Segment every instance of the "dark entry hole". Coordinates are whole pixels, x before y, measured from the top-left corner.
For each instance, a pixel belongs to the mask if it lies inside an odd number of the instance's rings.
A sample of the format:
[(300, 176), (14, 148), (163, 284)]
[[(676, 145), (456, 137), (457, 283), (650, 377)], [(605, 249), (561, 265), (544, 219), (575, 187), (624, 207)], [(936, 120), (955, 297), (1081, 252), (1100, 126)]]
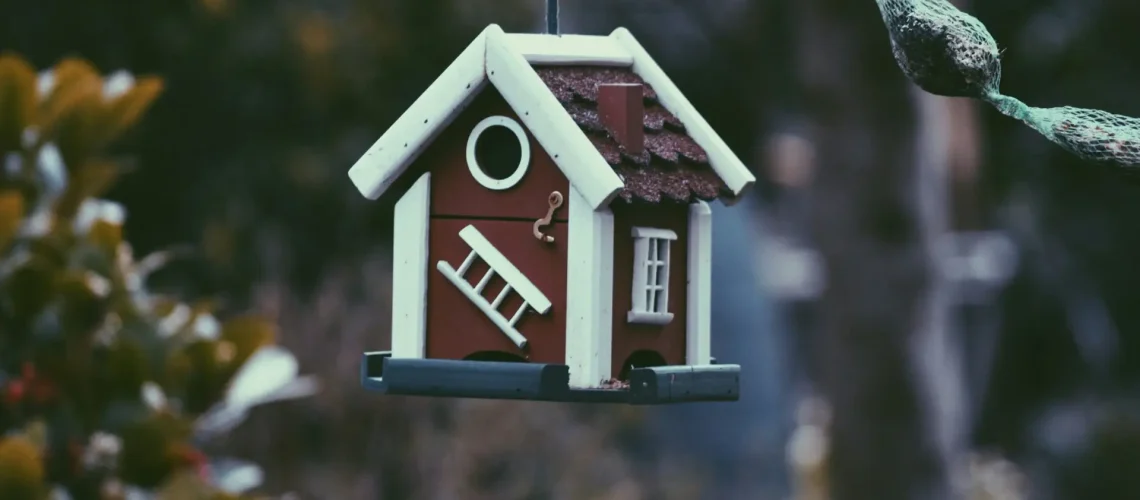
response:
[(508, 178), (519, 169), (522, 153), (519, 139), (511, 129), (500, 125), (493, 125), (483, 130), (476, 141), (475, 150), (475, 157), (479, 167), (485, 174), (494, 179), (499, 180)]
[(524, 358), (518, 355), (501, 351), (480, 351), (475, 353), (471, 354), (464, 358), (464, 360), (475, 361), (487, 361), (510, 362), (527, 362)]
[(639, 350), (632, 353), (623, 363), (621, 372), (618, 378), (619, 380), (628, 381), (631, 370), (635, 368), (642, 368), (660, 366), (666, 365), (666, 362), (662, 355), (652, 350)]

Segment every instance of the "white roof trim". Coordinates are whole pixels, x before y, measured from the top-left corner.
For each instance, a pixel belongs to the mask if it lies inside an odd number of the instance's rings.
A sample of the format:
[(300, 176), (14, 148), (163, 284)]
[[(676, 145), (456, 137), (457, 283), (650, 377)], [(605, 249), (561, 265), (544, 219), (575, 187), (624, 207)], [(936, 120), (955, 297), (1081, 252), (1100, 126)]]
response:
[(399, 178), (414, 160), (431, 142), (470, 102), (486, 83), (484, 57), (486, 34), (491, 28), (486, 28), (460, 55), (364, 154), (349, 170), (349, 177), (360, 192), (369, 199), (377, 199)]
[(606, 36), (530, 34), (506, 34), (507, 41), (511, 48), (520, 54), (531, 64), (560, 65), (578, 64), (596, 66), (622, 66), (627, 67), (633, 65), (633, 56), (619, 41), (612, 37)]
[(594, 210), (607, 206), (625, 185), (535, 72), (531, 64), (576, 64), (628, 66), (656, 91), (660, 103), (684, 124), (689, 134), (708, 154), (710, 165), (738, 198), (756, 181), (754, 177), (627, 30), (619, 27), (610, 36), (507, 34), (497, 25), (488, 26), (368, 150), (349, 170), (349, 178), (366, 198), (377, 199), (392, 186), (433, 139), (461, 113), (488, 81), (492, 83), (572, 184)]
[[(516, 51), (501, 28), (493, 24), (487, 27), (360, 159), (349, 171), (349, 177), (361, 193), (369, 199), (376, 199), (392, 186), (414, 160), (447, 125), (460, 113), (487, 82), (491, 81), (567, 178), (583, 195), (594, 210), (606, 206), (625, 185), (541, 80), (525, 58)], [(594, 40), (586, 43), (584, 37), (561, 37), (565, 43), (550, 43), (545, 51), (534, 53), (550, 55), (559, 50), (572, 55), (576, 49), (613, 50), (615, 44)]]
[(626, 28), (618, 28), (609, 35), (619, 42), (633, 57), (633, 71), (641, 77), (656, 93), (660, 104), (676, 116), (685, 127), (691, 138), (707, 152), (710, 165), (736, 197), (740, 196), (755, 183), (755, 177), (686, 98), (679, 89)]
[(528, 61), (513, 48), (507, 36), (498, 25), (492, 25), (486, 31), (486, 69), (489, 79), (568, 179), (594, 210), (608, 205), (625, 185), (538, 75)]

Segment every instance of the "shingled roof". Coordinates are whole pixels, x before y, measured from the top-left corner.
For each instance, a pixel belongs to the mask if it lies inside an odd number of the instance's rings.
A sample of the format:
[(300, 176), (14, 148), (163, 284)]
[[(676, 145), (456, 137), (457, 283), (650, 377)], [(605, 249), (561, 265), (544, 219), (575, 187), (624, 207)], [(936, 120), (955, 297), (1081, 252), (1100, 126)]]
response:
[[(627, 29), (617, 28), (608, 36), (531, 34), (507, 34), (494, 23), (483, 30), (349, 170), (349, 178), (365, 198), (376, 199), (397, 184), (415, 160), (437, 136), (488, 83), (498, 90), (545, 150), (592, 210), (599, 210), (616, 200), (665, 203), (742, 197), (754, 184), (756, 179)], [(604, 86), (603, 120), (619, 129), (609, 130), (599, 120), (598, 84), (617, 84)], [(641, 115), (642, 128), (637, 121), (618, 118), (630, 110)], [(643, 100), (639, 103), (630, 83), (642, 84)], [(614, 138), (635, 141), (629, 151), (625, 151)]]
[[(578, 66), (534, 66), (535, 71), (625, 184), (618, 197), (627, 201), (688, 203), (697, 200), (711, 201), (720, 197), (731, 197), (732, 193), (710, 165), (708, 154), (686, 132), (684, 125), (658, 102), (655, 90), (629, 68)], [(632, 156), (615, 140), (612, 132), (605, 127), (599, 118), (597, 97), (599, 84), (634, 83), (642, 85), (644, 102), (644, 153)]]

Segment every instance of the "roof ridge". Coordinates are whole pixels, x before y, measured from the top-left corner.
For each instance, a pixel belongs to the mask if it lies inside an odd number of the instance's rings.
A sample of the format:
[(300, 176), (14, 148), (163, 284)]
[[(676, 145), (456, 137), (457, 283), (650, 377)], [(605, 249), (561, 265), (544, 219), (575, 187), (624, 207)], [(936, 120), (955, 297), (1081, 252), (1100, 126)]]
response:
[(457, 58), (366, 152), (349, 171), (349, 177), (364, 196), (375, 200), (395, 183), (442, 129), (449, 125), (454, 119), (490, 81), (594, 211), (604, 207), (626, 188), (622, 179), (535, 70), (534, 65), (581, 65), (589, 67), (605, 67), (634, 74), (651, 90), (658, 105), (670, 114), (683, 131), (669, 131), (664, 120), (658, 134), (684, 134), (703, 150), (712, 169), (735, 198), (741, 195), (756, 181), (752, 175), (636, 40), (628, 30), (620, 27), (608, 36), (587, 35), (507, 34), (496, 24), (491, 24), (478, 35)]
[(622, 181), (579, 128), (570, 115), (551, 92), (525, 57), (513, 47), (506, 34), (495, 24), (487, 30), (485, 62), (487, 77), (515, 112), (523, 123), (571, 183), (595, 210), (608, 205), (625, 186)]

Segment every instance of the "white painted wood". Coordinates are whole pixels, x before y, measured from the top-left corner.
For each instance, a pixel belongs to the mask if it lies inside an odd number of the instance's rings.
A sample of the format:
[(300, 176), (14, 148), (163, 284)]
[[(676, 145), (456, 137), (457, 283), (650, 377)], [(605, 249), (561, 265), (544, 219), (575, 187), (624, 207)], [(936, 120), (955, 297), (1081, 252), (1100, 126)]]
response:
[(460, 237), (484, 260), (493, 271), (497, 273), (528, 303), (533, 307), (538, 314), (544, 314), (550, 310), (552, 304), (547, 297), (519, 270), (472, 225), (468, 225), (459, 232)]
[(615, 230), (612, 212), (608, 209), (592, 212), (592, 225), (595, 236), (593, 260), (595, 264), (593, 305), (595, 326), (593, 334), (598, 363), (594, 377), (607, 381), (618, 374), (611, 373), (612, 355), (612, 329), (614, 316), (613, 305), (613, 295), (614, 265), (613, 258)]
[(486, 286), (488, 284), (495, 274), (494, 269), (488, 269), (480, 281), (475, 288), (476, 292), (481, 294)]
[(735, 196), (739, 197), (755, 183), (755, 177), (725, 143), (682, 93), (679, 89), (627, 29), (619, 28), (612, 32), (610, 36), (619, 42), (633, 57), (633, 71), (655, 90), (660, 104), (675, 115), (683, 124), (694, 141), (698, 143), (707, 153), (711, 167), (726, 184)]
[(654, 239), (656, 247), (655, 264), (657, 269), (650, 268), (657, 272), (658, 277), (652, 286), (656, 289), (657, 296), (655, 301), (650, 310), (657, 315), (659, 320), (666, 324), (672, 320), (673, 316), (669, 309), (669, 294), (671, 259), (671, 244), (670, 240), (664, 239)]
[(490, 27), (472, 41), (458, 57), (367, 151), (349, 170), (349, 177), (360, 192), (369, 199), (377, 199), (390, 187), (437, 135), (446, 126), (463, 110), (486, 83), (485, 63), (484, 59), (486, 34)]
[(570, 386), (579, 388), (598, 387), (602, 381), (611, 379), (613, 301), (613, 265), (614, 229), (612, 212), (606, 207), (596, 211), (577, 189), (572, 187), (569, 194), (568, 221), (567, 310), (565, 362), (570, 368)]
[(705, 365), (711, 363), (711, 274), (712, 246), (712, 213), (707, 203), (699, 201), (690, 206), (688, 253), (687, 320), (686, 345), (686, 363), (690, 365)]
[(476, 251), (472, 250), (465, 259), (461, 265), (458, 271), (459, 275), (465, 275), (475, 260), (478, 255)]
[(486, 72), (489, 79), (575, 188), (579, 190), (592, 209), (597, 210), (607, 206), (624, 186), (621, 180), (565, 110), (524, 57), (516, 51), (500, 27), (493, 25), (484, 31), (486, 38)]
[(648, 313), (647, 298), (648, 292), (646, 284), (648, 283), (648, 266), (647, 257), (649, 250), (649, 239), (637, 237), (634, 242), (634, 248), (633, 252), (634, 256), (632, 282), (632, 296), (631, 309), (627, 315), (627, 321), (634, 323), (639, 316), (634, 315), (637, 313)]
[(424, 173), (401, 198), (395, 205), (394, 222), (393, 268), (392, 273), (393, 284), (391, 344), (392, 358), (421, 358), (425, 356), (426, 336), (429, 223), (430, 173)]
[(491, 306), (462, 276), (445, 261), (441, 260), (437, 264), (437, 269), (450, 281), (500, 329), (517, 347), (524, 350), (527, 345), (527, 340), (514, 326), (518, 319), (512, 319), (509, 323), (503, 315)]
[(524, 301), (520, 306), (512, 317), (509, 323), (512, 327), (517, 324), (517, 323), (521, 318), (525, 311), (528, 305), (528, 303)]
[[(492, 116), (484, 119), (478, 123), (470, 133), (466, 147), (466, 159), (471, 175), (484, 187), (494, 190), (504, 190), (516, 186), (527, 173), (531, 158), (530, 142), (526, 132), (518, 122), (506, 116)], [(502, 126), (513, 132), (519, 142), (520, 150), (520, 158), (519, 163), (511, 175), (502, 179), (498, 179), (488, 176), (478, 163), (476, 152), (478, 140), (482, 133), (492, 126)]]
[[(551, 309), (552, 305), (548, 298), (519, 270), (472, 225), (466, 225), (458, 234), (472, 249), (458, 270), (443, 260), (437, 262), (436, 268), (450, 281), (498, 327), (507, 337), (521, 349), (526, 349), (527, 339), (516, 329), (516, 325), (529, 306), (539, 314), (546, 314)], [(511, 290), (517, 292), (525, 300), (509, 321), (498, 309)], [(489, 268), (474, 288), (464, 276), (474, 261), (476, 257), (482, 258)], [(488, 302), (481, 293), (496, 273), (505, 280), (505, 285), (493, 302)]]
[(510, 284), (504, 284), (504, 286), (491, 304), (492, 308), (497, 310), (502, 303), (512, 290)]
[(651, 312), (631, 310), (627, 314), (627, 323), (644, 324), (662, 326), (669, 324), (674, 319), (674, 313), (669, 313)]
[(633, 64), (633, 57), (624, 47), (613, 38), (605, 36), (536, 34), (508, 34), (507, 39), (512, 49), (519, 53), (531, 64), (562, 65), (578, 64), (596, 66), (629, 66)]
[(636, 238), (652, 238), (669, 240), (674, 241), (677, 239), (676, 233), (670, 230), (666, 229), (642, 227), (633, 227), (631, 231), (631, 235)]

